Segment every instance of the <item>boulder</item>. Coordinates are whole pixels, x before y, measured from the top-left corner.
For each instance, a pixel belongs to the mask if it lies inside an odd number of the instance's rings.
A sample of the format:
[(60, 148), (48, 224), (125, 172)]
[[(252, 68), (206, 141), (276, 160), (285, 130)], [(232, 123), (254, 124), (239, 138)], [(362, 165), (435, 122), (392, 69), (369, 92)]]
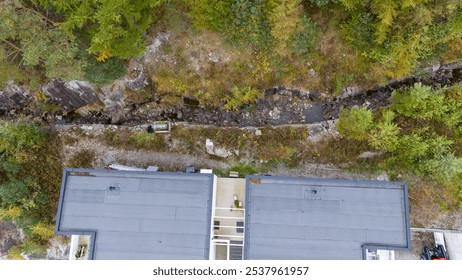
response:
[(10, 222), (5, 222), (0, 220), (0, 256), (7, 254), (11, 247), (21, 243), (23, 240), (23, 236), (21, 232), (14, 223)]
[(136, 77), (133, 79), (126, 80), (124, 83), (125, 87), (130, 88), (128, 89), (136, 91), (141, 89), (150, 84), (144, 69), (141, 69)]
[(137, 58), (130, 61), (129, 70), (128, 68), (129, 73), (128, 77), (122, 78), (123, 82), (123, 86), (131, 90), (136, 91), (140, 90), (141, 89), (150, 84), (150, 82), (144, 66), (141, 61), (141, 58)]
[(0, 113), (3, 113), (7, 111), (20, 108), (27, 104), (30, 100), (30, 96), (29, 92), (16, 85), (11, 82), (9, 82), (3, 91), (0, 91)]
[(210, 139), (206, 139), (206, 150), (208, 154), (224, 158), (226, 158), (232, 154), (232, 153), (225, 149), (220, 147), (215, 147), (214, 143)]
[(62, 238), (58, 238), (56, 237), (50, 240), (50, 245), (51, 245), (46, 251), (46, 259), (49, 260), (65, 260), (69, 259), (70, 247), (70, 246), (69, 242), (65, 242), (67, 241)]
[(97, 94), (94, 89), (92, 85), (87, 82), (83, 81), (75, 81), (65, 82), (61, 80), (57, 79), (50, 82), (41, 87), (41, 91), (45, 96), (47, 103), (55, 103), (59, 105), (64, 112), (71, 112), (79, 108), (83, 107), (87, 105), (96, 103), (99, 99)]
[(106, 86), (101, 89), (104, 95), (103, 100), (105, 107), (106, 114), (111, 117), (111, 123), (118, 123), (120, 120), (125, 118), (128, 113), (129, 109), (126, 105), (125, 98), (120, 85), (115, 86)]

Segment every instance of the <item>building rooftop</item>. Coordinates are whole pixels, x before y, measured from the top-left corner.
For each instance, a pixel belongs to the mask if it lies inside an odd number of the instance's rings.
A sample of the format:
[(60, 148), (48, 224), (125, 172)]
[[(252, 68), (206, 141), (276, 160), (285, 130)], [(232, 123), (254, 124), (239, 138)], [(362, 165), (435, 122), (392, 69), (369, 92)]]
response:
[(214, 174), (178, 173), (76, 169), (65, 169), (63, 177), (56, 226), (57, 234), (92, 235), (89, 259), (163, 259), (209, 259)]
[(407, 187), (405, 183), (379, 181), (290, 178), (257, 176), (248, 176), (246, 187), (246, 203), (244, 259), (314, 259), (318, 260), (329, 259), (365, 259), (366, 251), (379, 249), (392, 250), (410, 250), (410, 241)]

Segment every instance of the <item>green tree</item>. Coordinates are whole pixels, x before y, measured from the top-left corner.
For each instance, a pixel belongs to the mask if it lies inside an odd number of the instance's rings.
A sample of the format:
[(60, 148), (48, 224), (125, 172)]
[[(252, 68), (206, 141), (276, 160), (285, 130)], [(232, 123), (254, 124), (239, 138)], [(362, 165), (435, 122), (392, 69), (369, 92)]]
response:
[(152, 20), (152, 10), (156, 5), (160, 4), (161, 0), (36, 0), (46, 8), (53, 8), (65, 16), (65, 20), (60, 26), (63, 30), (89, 33), (91, 42), (88, 51), (97, 56), (98, 61), (103, 61), (110, 57), (115, 56), (125, 59), (141, 54), (144, 50), (145, 46), (144, 33), (149, 27)]
[(443, 121), (446, 125), (452, 129), (462, 129), (461, 125), (462, 123), (462, 85), (457, 84), (449, 88), (445, 93), (445, 101), (448, 109), (448, 113), (444, 116)]
[(369, 142), (372, 147), (376, 149), (382, 150), (393, 151), (397, 148), (399, 141), (398, 136), (400, 132), (400, 129), (397, 124), (396, 125), (393, 121), (395, 114), (393, 111), (388, 110), (384, 112), (382, 120), (377, 123), (370, 133)]
[(431, 159), (425, 161), (421, 164), (420, 168), (422, 172), (430, 174), (435, 179), (444, 182), (451, 180), (462, 173), (462, 158), (457, 157), (452, 153), (447, 153), (449, 154), (439, 155)]
[(372, 117), (372, 111), (363, 108), (357, 109), (341, 110), (337, 128), (341, 134), (349, 138), (367, 141), (370, 147), (385, 152), (388, 157), (386, 167), (398, 167), (405, 170), (429, 176), (441, 182), (447, 183), (462, 174), (462, 159), (460, 155), (460, 146), (462, 134), (460, 128), (462, 121), (461, 106), (458, 102), (462, 96), (460, 86), (455, 86), (448, 89), (436, 89), (416, 83), (413, 87), (393, 93), (393, 103), (387, 108), (383, 108), (381, 116)]
[(430, 119), (443, 120), (449, 108), (448, 107), (443, 94), (439, 91), (435, 91), (429, 86), (427, 86), (417, 83), (413, 86), (403, 91), (395, 91), (393, 94), (393, 102), (391, 109), (397, 112), (398, 114), (415, 119), (429, 120)]
[(32, 234), (36, 236), (39, 240), (43, 241), (47, 241), (49, 239), (54, 236), (54, 225), (45, 223), (44, 222), (40, 222), (31, 228)]
[[(43, 14), (41, 10), (33, 6), (29, 6), (27, 1), (11, 0), (5, 0), (0, 3), (0, 56), (2, 68), (7, 66), (8, 72), (17, 73), (17, 67), (25, 68), (30, 67), (39, 67), (45, 69), (45, 73), (48, 78), (62, 78), (67, 80), (79, 78), (83, 76), (83, 62), (76, 58), (78, 49), (73, 36), (57, 27), (55, 22)], [(10, 77), (18, 76), (16, 73)]]
[(395, 153), (393, 157), (394, 161), (400, 165), (410, 169), (417, 167), (416, 162), (423, 159), (428, 154), (429, 146), (421, 135), (415, 134), (400, 135), (398, 146)]

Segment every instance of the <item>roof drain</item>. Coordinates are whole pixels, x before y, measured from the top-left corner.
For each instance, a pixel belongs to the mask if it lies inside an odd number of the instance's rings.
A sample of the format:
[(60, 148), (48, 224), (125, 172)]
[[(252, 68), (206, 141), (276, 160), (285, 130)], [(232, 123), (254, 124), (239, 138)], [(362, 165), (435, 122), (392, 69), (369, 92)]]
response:
[(318, 187), (312, 186), (308, 186), (310, 187), (306, 187), (305, 192), (305, 199), (316, 200), (321, 200), (322, 198), (322, 191), (324, 190)]

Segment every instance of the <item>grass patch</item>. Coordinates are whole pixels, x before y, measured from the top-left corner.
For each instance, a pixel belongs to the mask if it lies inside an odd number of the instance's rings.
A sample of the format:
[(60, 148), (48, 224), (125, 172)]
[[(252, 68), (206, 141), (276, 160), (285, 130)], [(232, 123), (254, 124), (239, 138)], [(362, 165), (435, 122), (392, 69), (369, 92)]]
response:
[(164, 151), (167, 147), (165, 140), (163, 135), (158, 134), (154, 133), (148, 133), (145, 131), (131, 131), (127, 129), (121, 129), (117, 130), (105, 130), (102, 139), (107, 145), (117, 148), (128, 149), (144, 150), (159, 151)]
[(46, 257), (46, 252), (47, 246), (44, 244), (39, 243), (32, 240), (27, 240), (23, 243), (19, 244), (12, 247), (8, 252), (7, 258), (10, 260), (25, 260), (25, 258), (20, 254), (24, 254), (27, 255), (32, 258), (37, 259), (42, 259)]
[(69, 160), (67, 165), (71, 168), (94, 168), (96, 153), (94, 150), (84, 149), (75, 153)]
[(252, 175), (258, 172), (258, 169), (256, 165), (252, 163), (239, 163), (229, 168), (227, 173), (226, 176), (228, 176), (231, 171), (239, 172), (238, 173), (240, 178), (245, 178), (247, 174), (248, 175)]
[(7, 259), (8, 258), (10, 260), (25, 260), (25, 258), (21, 255), (22, 253), (22, 249), (21, 245), (17, 245), (13, 247), (8, 251)]
[[(305, 127), (291, 127), (287, 126), (279, 127), (266, 127), (261, 129), (262, 135), (255, 135), (254, 131), (232, 127), (233, 128), (203, 127), (195, 127), (187, 128), (183, 126), (176, 126), (172, 129), (171, 138), (180, 143), (176, 146), (182, 147), (186, 147), (177, 151), (192, 154), (203, 154), (206, 139), (211, 139), (215, 145), (232, 151), (237, 150), (242, 154), (259, 161), (267, 161), (276, 160), (282, 162), (300, 153), (298, 147), (302, 146), (307, 142), (308, 132)], [(238, 158), (241, 156), (233, 156)]]

